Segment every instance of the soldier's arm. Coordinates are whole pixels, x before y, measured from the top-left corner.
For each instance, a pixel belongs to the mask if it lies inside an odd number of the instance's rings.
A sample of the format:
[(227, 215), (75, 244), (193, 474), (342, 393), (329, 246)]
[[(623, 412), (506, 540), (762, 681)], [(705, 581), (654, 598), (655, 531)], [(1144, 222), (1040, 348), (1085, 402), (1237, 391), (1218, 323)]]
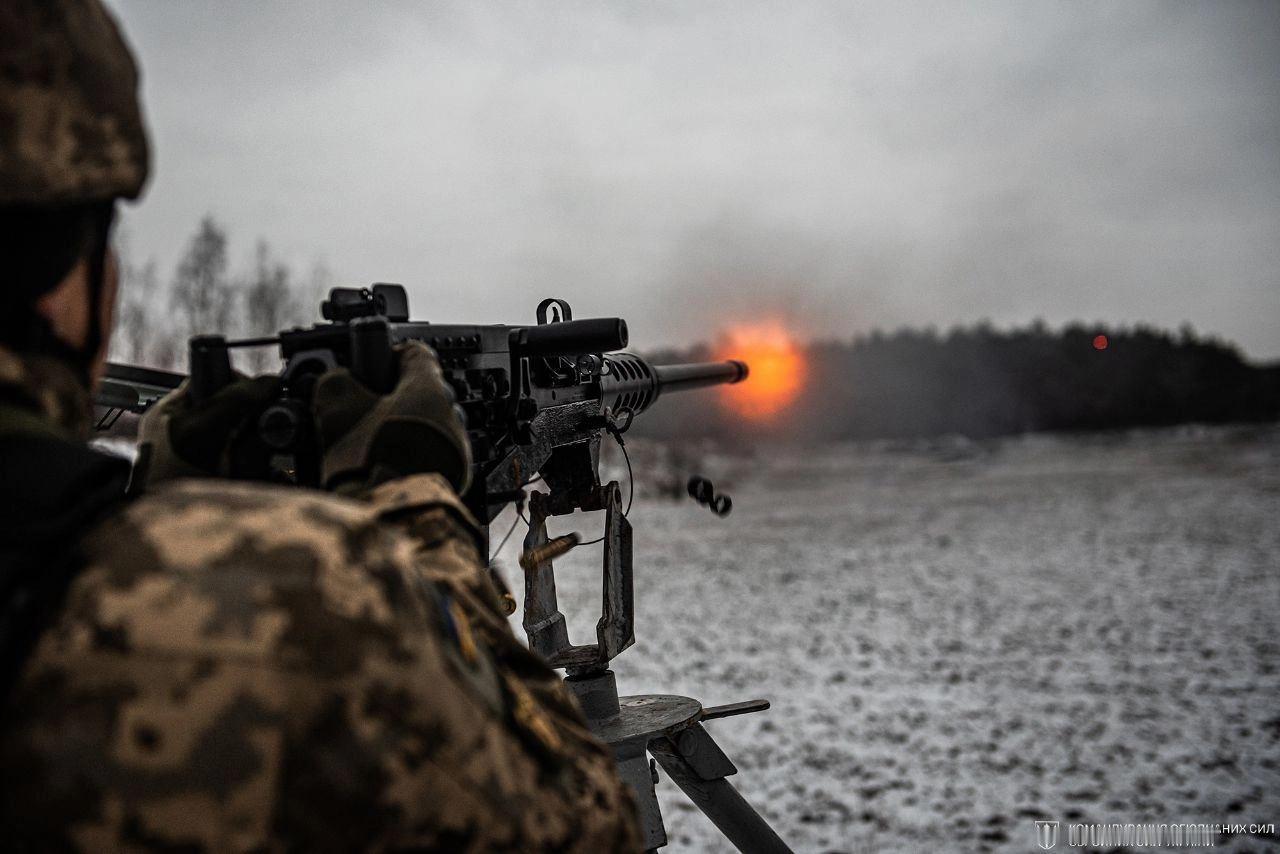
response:
[(383, 483), (356, 496), (372, 507), (382, 522), (403, 532), (420, 545), (423, 571), (435, 580), (465, 589), (469, 598), (486, 611), (503, 617), (512, 610), (505, 598), (510, 595), (501, 581), (488, 572), (487, 563), (479, 551), (482, 541), (478, 524), (447, 480), (440, 475), (428, 473), (399, 478)]
[(460, 630), (485, 647), (494, 659), (515, 705), (515, 722), (552, 752), (562, 753), (567, 759), (580, 752), (596, 753), (601, 747), (589, 733), (576, 700), (553, 669), (514, 637), (502, 599), (506, 591), (497, 587), (479, 550), (480, 540), (477, 523), (444, 478), (430, 474), (398, 479), (380, 485), (364, 496), (383, 523), (409, 535), (416, 547), (415, 571), (450, 592), (452, 609)]
[(506, 619), (503, 596), (478, 549), (478, 526), (457, 496), (469, 483), (471, 458), (465, 431), (455, 409), (434, 351), (419, 342), (407, 342), (398, 348), (400, 375), (394, 390), (378, 397), (341, 369), (329, 372), (318, 381), (313, 404), (322, 449), (322, 477), (328, 486), (370, 505), (384, 523), (410, 536), (418, 545), (417, 570), (424, 576), (449, 588), (469, 630), (483, 638), (519, 690), (530, 692), (569, 726), (586, 730), (576, 704), (558, 676), (516, 640)]

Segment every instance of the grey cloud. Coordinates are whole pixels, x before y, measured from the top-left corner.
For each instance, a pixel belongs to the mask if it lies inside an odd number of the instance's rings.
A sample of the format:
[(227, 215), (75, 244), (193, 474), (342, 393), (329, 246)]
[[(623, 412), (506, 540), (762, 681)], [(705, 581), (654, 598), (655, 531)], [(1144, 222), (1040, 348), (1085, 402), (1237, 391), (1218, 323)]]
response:
[(624, 313), (637, 340), (664, 344), (709, 337), (728, 321), (779, 312), (808, 335), (842, 335), (880, 325), (1085, 319), (1194, 325), (1237, 340), (1256, 357), (1280, 357), (1280, 7), (1272, 3), (812, 3), (404, 4), (276, 3), (169, 4), (116, 0), (141, 59), (158, 153), (156, 180), (131, 219), (134, 249), (168, 266), (203, 211), (221, 216), (244, 251), (263, 235), (301, 267), (322, 254), (341, 281), (404, 280), (426, 316), (515, 321), (545, 294), (566, 296), (584, 313)]

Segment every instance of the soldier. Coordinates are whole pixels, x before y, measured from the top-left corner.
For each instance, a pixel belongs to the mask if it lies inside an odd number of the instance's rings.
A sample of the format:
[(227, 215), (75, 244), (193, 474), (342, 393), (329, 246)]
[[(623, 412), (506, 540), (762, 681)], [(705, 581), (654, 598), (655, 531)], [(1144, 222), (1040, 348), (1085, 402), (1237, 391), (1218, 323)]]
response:
[(455, 419), (434, 354), (419, 344), (400, 352), (400, 384), (380, 398), (338, 370), (321, 378), (314, 405), (328, 494), (207, 476), (253, 474), (254, 451), (244, 429), (271, 390), (272, 379), (241, 380), (198, 405), (181, 389), (146, 419), (141, 431), (152, 452), (145, 493), (125, 498), (128, 465), (88, 448), (89, 390), (101, 370), (118, 279), (108, 241), (116, 198), (137, 198), (147, 173), (148, 157), (132, 57), (99, 0), (6, 0), (0, 8), (0, 626), (4, 718), (0, 736), (0, 821), (6, 850), (346, 850), (361, 849), (618, 851), (639, 848), (632, 803), (607, 750), (590, 736), (571, 697), (551, 670), (514, 639), (482, 562), (475, 523), (456, 496), (468, 472), (465, 434)]

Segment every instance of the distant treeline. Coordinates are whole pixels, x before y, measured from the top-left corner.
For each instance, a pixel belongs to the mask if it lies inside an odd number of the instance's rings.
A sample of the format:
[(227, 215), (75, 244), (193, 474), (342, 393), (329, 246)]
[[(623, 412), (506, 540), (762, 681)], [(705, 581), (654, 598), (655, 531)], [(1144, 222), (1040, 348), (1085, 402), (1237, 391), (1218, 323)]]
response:
[[(803, 350), (804, 378), (799, 398), (775, 421), (747, 423), (717, 403), (717, 392), (670, 396), (636, 423), (636, 433), (653, 436), (764, 435), (805, 438), (887, 438), (961, 434), (976, 438), (1040, 430), (1091, 430), (1201, 422), (1269, 421), (1280, 417), (1280, 366), (1261, 367), (1248, 364), (1232, 346), (1184, 328), (1175, 334), (1142, 326), (1126, 329), (1072, 325), (1057, 331), (1039, 322), (1026, 328), (1000, 332), (986, 324), (946, 332), (903, 330), (890, 334), (874, 333), (846, 342), (813, 343)], [(227, 231), (210, 216), (199, 222), (171, 275), (162, 281), (153, 262), (136, 265), (122, 246), (122, 291), (111, 355), (117, 360), (185, 370), (187, 337), (197, 332), (265, 337), (291, 325), (318, 320), (316, 306), (332, 280), (322, 264), (299, 276), (260, 239), (247, 263), (232, 269)], [(250, 371), (274, 370), (279, 358), (269, 348), (243, 352), (240, 368)], [(657, 363), (711, 359), (709, 349), (649, 354)]]
[[(262, 337), (318, 317), (319, 295), (328, 289), (330, 276), (321, 263), (314, 266), (305, 278), (297, 276), (284, 261), (275, 256), (266, 240), (257, 241), (251, 260), (239, 269), (232, 269), (227, 231), (212, 216), (204, 217), (187, 243), (170, 277), (163, 280), (153, 259), (139, 265), (129, 254), (127, 237), (119, 244), (121, 285), (110, 358), (124, 362), (185, 371), (187, 364), (187, 340), (191, 335), (216, 333), (231, 336)], [(258, 348), (235, 353), (239, 368), (253, 372), (271, 369), (279, 359), (269, 348)]]
[[(746, 423), (704, 395), (671, 395), (637, 423), (636, 430), (650, 436), (771, 435), (801, 438), (900, 438), (958, 434), (976, 438), (1045, 430), (1062, 431), (1096, 430), (1189, 423), (1254, 422), (1280, 419), (1280, 365), (1252, 366), (1231, 345), (1197, 336), (1188, 326), (1176, 334), (1142, 326), (1126, 329), (1072, 325), (1055, 331), (1038, 322), (1027, 328), (1000, 332), (985, 324), (946, 332), (902, 330), (892, 334), (875, 333), (847, 342), (814, 343), (803, 350), (806, 377), (799, 397), (783, 416), (770, 423)], [(708, 358), (707, 350), (652, 354), (660, 362)]]

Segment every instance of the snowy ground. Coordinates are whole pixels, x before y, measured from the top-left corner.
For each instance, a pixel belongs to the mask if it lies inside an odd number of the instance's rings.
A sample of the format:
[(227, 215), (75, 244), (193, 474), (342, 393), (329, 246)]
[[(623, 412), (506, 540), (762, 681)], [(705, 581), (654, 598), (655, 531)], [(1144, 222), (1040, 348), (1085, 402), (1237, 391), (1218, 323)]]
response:
[[(705, 459), (700, 468), (735, 498), (735, 513), (723, 521), (694, 504), (640, 496), (631, 517), (636, 527), (638, 642), (614, 663), (622, 693), (684, 693), (714, 704), (766, 696), (773, 710), (706, 724), (741, 769), (734, 782), (798, 851), (1033, 851), (1033, 821), (1280, 822), (1280, 429), (1229, 428), (1080, 437), (1028, 437), (985, 444), (847, 445)], [(591, 553), (558, 568), (562, 605), (580, 642), (590, 640), (598, 608), (598, 557)], [(711, 826), (666, 779), (659, 788), (673, 851), (729, 851)], [(1272, 850), (1273, 842), (1239, 837), (1219, 840), (1218, 850)], [(502, 551), (507, 575), (514, 582), (514, 542)]]

